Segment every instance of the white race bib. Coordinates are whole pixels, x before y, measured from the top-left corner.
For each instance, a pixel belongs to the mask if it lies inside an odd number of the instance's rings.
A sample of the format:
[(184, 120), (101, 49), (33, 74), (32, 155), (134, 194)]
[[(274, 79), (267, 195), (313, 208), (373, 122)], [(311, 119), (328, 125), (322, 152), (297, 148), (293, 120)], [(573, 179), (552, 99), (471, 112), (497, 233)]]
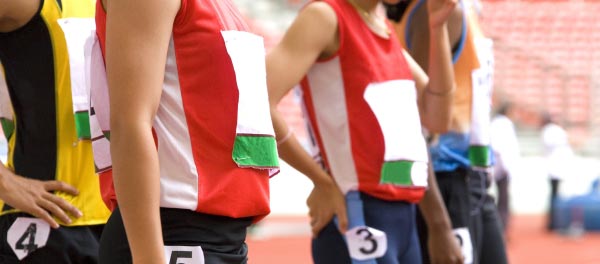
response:
[(491, 101), (493, 86), (494, 59), (493, 52), (493, 43), (491, 39), (483, 38), (479, 38), (475, 40), (477, 54), (480, 63), (480, 67), (472, 72), (472, 86), (473, 90), (472, 99), (472, 108), (471, 141), (471, 145), (479, 145), (486, 146), (490, 145), (490, 123)]
[(347, 231), (345, 236), (347, 241), (350, 257), (358, 261), (378, 258), (384, 256), (387, 250), (387, 237), (384, 232), (370, 227), (362, 226), (357, 226)]
[(382, 132), (385, 146), (384, 161), (382, 168), (381, 183), (403, 186), (411, 186), (426, 187), (428, 174), (427, 166), (428, 158), (426, 143), (422, 133), (420, 118), (417, 102), (417, 93), (415, 82), (411, 80), (394, 80), (378, 83), (371, 83), (366, 89), (363, 96), (376, 117)]
[(465, 264), (469, 264), (473, 263), (473, 248), (469, 230), (465, 227), (461, 228), (458, 228), (453, 230), (453, 232), (460, 245), (462, 253), (464, 257), (464, 262)]
[(95, 22), (94, 18), (65, 18), (57, 20), (63, 31), (68, 51), (71, 82), (71, 88), (74, 112), (89, 111), (89, 86), (86, 79), (86, 64), (89, 60), (89, 54), (84, 50), (88, 47), (88, 43), (95, 35)]
[(239, 94), (238, 101), (238, 110), (235, 142), (232, 157), (237, 166), (267, 169), (271, 177), (279, 172), (274, 129), (271, 121), (266, 78), (265, 51), (263, 37), (247, 32), (231, 30), (221, 32), (229, 56), (233, 65)]
[(13, 251), (19, 260), (21, 260), (36, 250), (45, 246), (47, 242), (50, 232), (50, 228), (49, 224), (42, 220), (36, 218), (18, 217), (8, 230), (7, 235), (7, 241)]
[(204, 256), (202, 248), (199, 246), (165, 246), (165, 255), (167, 262), (166, 264), (205, 264)]
[(95, 22), (94, 18), (70, 18), (68, 19), (61, 19), (58, 21), (64, 33), (69, 53), (69, 60), (74, 113), (83, 112), (88, 112), (89, 116), (86, 117), (89, 128), (91, 134), (79, 138), (91, 139), (92, 142), (96, 172), (101, 173), (113, 168), (110, 153), (110, 142), (105, 136), (104, 132), (110, 131), (109, 120), (110, 113), (109, 110), (108, 87), (104, 62), (99, 40), (96, 35)]

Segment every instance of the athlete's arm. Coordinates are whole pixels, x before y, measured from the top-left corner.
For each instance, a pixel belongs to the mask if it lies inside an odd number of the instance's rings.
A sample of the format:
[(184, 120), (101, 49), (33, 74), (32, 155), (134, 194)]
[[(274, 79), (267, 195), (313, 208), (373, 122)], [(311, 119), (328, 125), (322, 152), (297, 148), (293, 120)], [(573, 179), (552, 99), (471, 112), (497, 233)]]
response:
[(15, 30), (23, 26), (31, 20), (31, 19), (39, 9), (39, 5), (41, 0), (21, 0), (17, 1), (11, 0), (0, 0), (0, 32), (10, 32)]
[(334, 53), (337, 49), (337, 16), (331, 7), (324, 3), (316, 2), (307, 6), (300, 14), (284, 36), (282, 41), (267, 55), (267, 76), (272, 119), (278, 141), (288, 138), (278, 146), (279, 153), (282, 159), (311, 179), (315, 186), (307, 202), (310, 212), (313, 235), (317, 235), (324, 226), (332, 219), (333, 215), (337, 215), (341, 231), (346, 231), (347, 221), (344, 197), (334, 181), (313, 159), (303, 148), (294, 135), (286, 137), (290, 131), (277, 107), (280, 101), (301, 79), (320, 56), (326, 56)]
[(55, 228), (59, 227), (58, 223), (53, 219), (53, 216), (68, 224), (72, 222), (68, 214), (78, 218), (83, 214), (75, 207), (61, 198), (51, 193), (54, 191), (64, 192), (73, 195), (78, 195), (78, 190), (71, 186), (63, 182), (57, 181), (42, 181), (26, 178), (15, 174), (14, 172), (7, 168), (0, 162), (0, 200), (14, 208), (30, 214), (47, 222), (51, 227)]
[(164, 248), (159, 211), (159, 200), (160, 194), (158, 157), (152, 133), (152, 125), (160, 100), (168, 47), (175, 18), (180, 6), (180, 0), (108, 0), (107, 6), (106, 66), (110, 97), (111, 119), (111, 151), (113, 163), (113, 173), (115, 189), (134, 263), (165, 263)]
[[(455, 88), (454, 80), (448, 31), (453, 33), (452, 37), (455, 37), (455, 28), (448, 29), (448, 20), (453, 21), (457, 8), (453, 5), (457, 4), (441, 0), (428, 0), (428, 15), (429, 27), (423, 27), (428, 33), (418, 30), (413, 30), (414, 48), (411, 52), (423, 68), (428, 68), (429, 78), (426, 88), (420, 90), (420, 102), (423, 124), (432, 132), (445, 132), (448, 128), (450, 121), (452, 94)], [(463, 263), (463, 257), (458, 244), (452, 232), (451, 222), (441, 197), (435, 176), (430, 165), (428, 181), (429, 188), (419, 205), (428, 228), (428, 247), (432, 263)], [(415, 65), (412, 70), (416, 78), (428, 78), (413, 59), (409, 57), (409, 63)], [(430, 39), (433, 44), (429, 44)], [(419, 51), (414, 53), (415, 49)]]
[(423, 198), (419, 204), (420, 209), (428, 229), (428, 248), (432, 264), (437, 264), (445, 263), (452, 264), (460, 264), (464, 263), (464, 258), (458, 243), (452, 231), (452, 225), (438, 187), (436, 178), (430, 165), (429, 171), (428, 184), (428, 189)]
[[(53, 219), (53, 216), (68, 224), (72, 222), (68, 214), (77, 217), (81, 217), (81, 212), (63, 199), (53, 194), (53, 190), (67, 193), (73, 195), (77, 195), (78, 191), (73, 187), (63, 182), (55, 181), (42, 181), (31, 179), (17, 175), (12, 171), (0, 163), (0, 199), (9, 205), (14, 208), (30, 214), (45, 221), (54, 228), (59, 227), (58, 223)], [(0, 0), (0, 32), (11, 32), (25, 25), (35, 14), (38, 10), (40, 0), (21, 0), (17, 1), (7, 0)]]
[[(449, 39), (448, 20), (453, 17), (456, 11), (456, 0), (427, 0), (429, 27), (422, 27), (428, 29), (428, 35), (426, 32), (413, 30), (415, 37), (411, 54), (417, 50), (422, 53), (415, 53), (415, 58), (422, 69), (426, 69), (429, 77), (428, 81), (425, 80), (422, 71), (417, 66), (412, 59), (408, 60), (419, 88), (419, 103), (422, 123), (431, 133), (441, 133), (446, 132), (450, 124), (451, 104), (453, 99), (452, 94), (455, 86), (450, 44)], [(423, 52), (427, 52), (426, 60)], [(427, 61), (427, 64), (422, 63), (424, 59)]]

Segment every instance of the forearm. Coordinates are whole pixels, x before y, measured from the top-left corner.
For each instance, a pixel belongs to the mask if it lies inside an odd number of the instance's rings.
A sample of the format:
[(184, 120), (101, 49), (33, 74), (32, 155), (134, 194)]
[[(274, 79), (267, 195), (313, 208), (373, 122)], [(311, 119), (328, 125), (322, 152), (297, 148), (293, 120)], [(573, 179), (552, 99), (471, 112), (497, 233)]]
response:
[(429, 82), (424, 92), (424, 103), (425, 125), (431, 132), (438, 133), (444, 132), (448, 129), (450, 122), (452, 98), (455, 85), (454, 74), (447, 27), (445, 23), (444, 25), (435, 27), (430, 27), (429, 31), (430, 41), (429, 59), (428, 66)]
[(111, 133), (111, 150), (113, 162), (113, 173), (115, 189), (127, 236), (135, 263), (165, 263), (155, 258), (163, 255), (163, 244), (159, 208), (160, 187), (159, 180), (159, 167), (157, 153), (152, 134), (150, 125), (144, 124), (113, 125)]
[[(290, 129), (285, 122), (280, 112), (275, 107), (271, 107), (271, 113), (272, 117), (277, 139), (279, 143), (278, 150), (280, 157), (291, 166), (309, 178), (316, 187), (322, 184), (332, 184), (333, 180), (313, 158), (305, 150), (299, 142), (294, 134), (288, 135), (290, 133)], [(285, 137), (288, 137), (284, 141), (280, 141)]]
[(0, 164), (0, 200), (3, 200), (3, 194), (6, 193), (6, 186), (5, 182), (8, 178), (13, 176), (12, 170), (11, 172), (9, 168), (7, 168), (1, 161)]
[(429, 230), (432, 230), (432, 232), (446, 232), (452, 230), (452, 225), (450, 220), (448, 216), (448, 213), (443, 200), (440, 193), (435, 176), (432, 170), (430, 168), (429, 172), (428, 183), (429, 187), (423, 198), (419, 204), (420, 209), (427, 224)]

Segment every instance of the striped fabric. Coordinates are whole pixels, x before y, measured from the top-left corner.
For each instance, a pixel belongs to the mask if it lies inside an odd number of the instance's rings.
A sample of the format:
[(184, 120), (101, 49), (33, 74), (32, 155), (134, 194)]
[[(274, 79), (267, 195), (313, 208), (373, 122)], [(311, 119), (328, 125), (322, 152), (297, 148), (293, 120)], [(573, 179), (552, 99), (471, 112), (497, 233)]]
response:
[[(160, 207), (187, 209), (209, 214), (233, 217), (264, 216), (269, 212), (268, 187), (269, 177), (278, 172), (278, 158), (266, 91), (265, 50), (262, 38), (250, 33), (241, 16), (230, 0), (183, 0), (181, 8), (175, 20), (172, 37), (168, 48), (162, 94), (153, 124), (160, 166)], [(106, 14), (99, 3), (96, 18), (97, 34), (102, 50), (105, 44)], [(103, 193), (109, 196), (115, 191), (104, 189)], [(102, 119), (97, 108), (96, 112), (100, 124)]]
[[(86, 113), (79, 111), (85, 109), (85, 92), (76, 94), (79, 85), (85, 87), (81, 77), (85, 70), (79, 62), (85, 61), (81, 49), (70, 54), (67, 47), (68, 43), (58, 21), (64, 19), (91, 18), (94, 13), (94, 2), (90, 0), (62, 0), (58, 1), (40, 1), (40, 9), (23, 28), (12, 32), (0, 33), (0, 61), (4, 68), (12, 105), (15, 128), (9, 140), (9, 151), (7, 166), (15, 171), (18, 175), (39, 180), (57, 180), (70, 184), (80, 191), (79, 195), (75, 196), (59, 192), (55, 194), (72, 204), (83, 212), (83, 217), (74, 220), (70, 225), (75, 226), (101, 224), (105, 223), (109, 212), (100, 198), (98, 178), (94, 171), (89, 124)], [(3, 214), (15, 212), (9, 205), (3, 205)]]
[(421, 127), (417, 102), (417, 89), (399, 43), (395, 38), (386, 39), (376, 35), (365, 25), (362, 19), (349, 2), (340, 0), (323, 0), (336, 11), (339, 25), (340, 45), (338, 53), (328, 59), (319, 61), (312, 66), (301, 84), (306, 112), (319, 149), (326, 166), (343, 192), (360, 191), (384, 200), (415, 202), (420, 200), (427, 186), (427, 166), (428, 158), (425, 142), (421, 132)]

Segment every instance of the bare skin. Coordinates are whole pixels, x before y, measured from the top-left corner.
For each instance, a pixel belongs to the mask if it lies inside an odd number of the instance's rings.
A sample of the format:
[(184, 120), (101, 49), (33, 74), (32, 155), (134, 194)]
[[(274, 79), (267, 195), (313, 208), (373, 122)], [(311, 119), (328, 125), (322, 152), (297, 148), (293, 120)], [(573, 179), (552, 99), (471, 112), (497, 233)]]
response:
[(164, 248), (159, 211), (159, 164), (152, 133), (152, 124), (158, 108), (161, 94), (168, 47), (175, 18), (180, 6), (180, 0), (120, 0), (103, 2), (107, 10), (106, 65), (109, 86), (111, 114), (111, 152), (113, 160), (113, 170), (114, 184), (134, 263), (165, 264)]
[[(310, 4), (302, 11), (288, 30), (280, 44), (272, 50), (267, 59), (268, 84), (272, 118), (277, 138), (282, 139), (288, 134), (289, 129), (277, 108), (278, 103), (307, 72), (317, 59), (329, 57), (339, 49), (339, 34), (336, 14), (329, 5), (321, 2), (315, 2)], [(444, 132), (449, 128), (451, 96), (440, 96), (439, 94), (451, 94), (454, 88), (454, 82), (450, 54), (450, 48), (447, 41), (440, 41), (447, 39), (446, 19), (456, 5), (456, 1), (436, 0), (434, 4), (429, 6), (433, 18), (430, 24), (431, 30), (431, 39), (440, 40), (438, 45), (432, 45), (430, 52), (432, 60), (436, 62), (429, 69), (431, 80), (412, 58), (405, 51), (405, 56), (415, 80), (418, 91), (422, 124), (433, 132)], [(304, 150), (293, 135), (279, 146), (280, 157), (311, 179), (315, 186), (307, 201), (313, 235), (316, 236), (335, 215), (338, 220), (340, 231), (345, 232), (347, 228), (346, 206), (344, 197), (334, 180)], [(381, 2), (377, 0), (356, 0), (355, 3), (373, 17), (378, 15), (376, 11)], [(367, 25), (377, 34), (387, 37), (385, 30), (381, 30), (381, 26), (363, 17)], [(448, 243), (457, 243), (454, 241), (444, 240)], [(392, 4), (398, 1), (384, 1)], [(432, 200), (440, 202), (441, 198)]]
[[(429, 188), (425, 196), (419, 205), (429, 229), (428, 248), (432, 263), (463, 263), (464, 256), (463, 256), (451, 230), (452, 226), (438, 188), (436, 179), (432, 169), (430, 171), (429, 184)], [(425, 6), (422, 6), (414, 12), (412, 27), (408, 29), (413, 44), (409, 52), (421, 67), (428, 69), (431, 62), (428, 50), (430, 43), (436, 43), (430, 37), (430, 27), (425, 26), (427, 23), (436, 18), (430, 17), (428, 10)], [(457, 5), (450, 15), (447, 21), (448, 35), (446, 42), (453, 47), (457, 45), (460, 39), (462, 33), (463, 13), (461, 6)], [(429, 6), (435, 1), (427, 1)]]
[(28, 23), (38, 10), (40, 2), (40, 0), (21, 0), (17, 1), (7, 0), (0, 0), (0, 32), (10, 32), (15, 30), (23, 26)]
[(464, 257), (452, 230), (452, 226), (444, 203), (439, 190), (436, 179), (433, 173), (431, 165), (429, 169), (428, 186), (429, 188), (419, 204), (423, 217), (427, 223), (428, 231), (428, 250), (430, 257), (431, 264), (460, 264), (464, 263)]
[[(83, 215), (78, 209), (63, 199), (55, 195), (54, 192), (63, 192), (72, 195), (78, 195), (78, 190), (72, 186), (63, 182), (57, 181), (41, 181), (27, 178), (27, 175), (17, 175), (9, 168), (0, 163), (0, 199), (12, 207), (16, 209), (32, 215), (45, 221), (53, 228), (58, 228), (59, 224), (54, 218), (58, 219), (64, 223), (68, 224), (72, 222), (71, 217), (79, 218)], [(39, 9), (40, 0), (21, 0), (17, 1), (7, 0), (0, 0), (0, 32), (6, 33), (19, 29), (29, 22)]]

